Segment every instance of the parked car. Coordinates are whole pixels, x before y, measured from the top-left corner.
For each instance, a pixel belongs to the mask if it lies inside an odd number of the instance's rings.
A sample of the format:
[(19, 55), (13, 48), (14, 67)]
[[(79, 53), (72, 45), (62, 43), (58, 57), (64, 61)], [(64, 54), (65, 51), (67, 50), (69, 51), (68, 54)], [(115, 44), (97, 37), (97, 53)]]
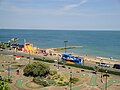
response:
[(104, 67), (108, 67), (109, 68), (111, 66), (105, 63), (99, 63), (98, 66)]
[(1, 49), (0, 47), (0, 51), (3, 51), (2, 47)]
[(113, 68), (120, 69), (120, 64), (114, 64)]

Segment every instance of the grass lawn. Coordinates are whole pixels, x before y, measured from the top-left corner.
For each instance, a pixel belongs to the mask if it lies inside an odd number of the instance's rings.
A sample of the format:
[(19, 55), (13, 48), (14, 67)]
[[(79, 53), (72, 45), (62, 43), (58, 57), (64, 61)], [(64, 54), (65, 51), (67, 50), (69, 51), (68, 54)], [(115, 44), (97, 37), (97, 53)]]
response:
[(5, 78), (9, 79), (7, 78), (12, 78), (14, 76), (8, 75), (10, 76), (7, 75), (3, 77)]
[(84, 78), (85, 77), (90, 76), (87, 74), (80, 74), (80, 77)]
[(22, 82), (23, 84), (23, 80), (22, 79), (18, 79), (16, 82), (16, 84), (15, 84), (18, 88), (23, 89)]
[(104, 89), (109, 86), (113, 84), (113, 83), (120, 82), (120, 81), (116, 80), (109, 80), (108, 82), (99, 87), (99, 88)]
[(96, 75), (93, 75), (91, 78), (90, 82), (88, 82), (88, 85), (93, 86), (97, 86), (96, 79)]

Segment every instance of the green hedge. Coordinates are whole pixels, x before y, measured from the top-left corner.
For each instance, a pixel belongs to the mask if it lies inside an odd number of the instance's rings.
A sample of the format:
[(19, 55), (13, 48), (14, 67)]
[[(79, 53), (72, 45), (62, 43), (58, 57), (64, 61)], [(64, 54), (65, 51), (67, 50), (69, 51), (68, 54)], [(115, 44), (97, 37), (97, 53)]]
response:
[[(115, 71), (107, 70), (107, 73), (111, 74), (118, 75), (120, 76), (120, 72)], [(106, 69), (99, 69), (99, 73), (100, 72), (106, 73)]]
[(94, 70), (94, 68), (89, 66), (78, 65), (74, 64), (67, 64), (65, 65), (70, 66), (80, 68), (91, 70)]
[(42, 61), (51, 63), (55, 63), (54, 60), (50, 60), (38, 58), (34, 58), (34, 60)]

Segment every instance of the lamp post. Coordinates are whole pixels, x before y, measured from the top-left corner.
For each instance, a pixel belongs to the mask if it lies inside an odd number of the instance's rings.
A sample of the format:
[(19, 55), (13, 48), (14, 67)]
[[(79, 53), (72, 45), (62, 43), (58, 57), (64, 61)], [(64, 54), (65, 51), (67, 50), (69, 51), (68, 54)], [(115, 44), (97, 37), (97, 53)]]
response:
[(9, 82), (10, 70), (10, 65), (8, 65), (8, 80)]
[[(69, 41), (64, 41), (65, 45), (65, 54), (66, 52), (66, 43)], [(65, 60), (63, 58), (63, 65), (64, 63), (63, 67), (65, 68)]]
[(59, 54), (58, 57), (58, 66), (57, 70), (59, 70)]
[[(101, 82), (103, 83), (102, 79), (103, 75), (102, 74), (102, 69), (103, 69), (101, 64)], [(101, 62), (102, 64), (102, 60), (101, 58)]]
[(30, 63), (30, 49), (29, 51), (29, 65)]
[[(72, 70), (70, 70), (70, 81), (69, 79), (70, 86), (70, 90), (72, 90), (72, 81), (71, 83), (72, 75)], [(71, 69), (69, 66), (68, 69)]]
[(66, 52), (66, 43), (69, 41), (64, 41), (65, 45), (65, 54)]
[(13, 60), (15, 60), (16, 52), (16, 48), (14, 48), (13, 53)]
[(106, 90), (107, 90), (107, 79), (108, 75), (107, 74), (107, 69), (106, 72)]

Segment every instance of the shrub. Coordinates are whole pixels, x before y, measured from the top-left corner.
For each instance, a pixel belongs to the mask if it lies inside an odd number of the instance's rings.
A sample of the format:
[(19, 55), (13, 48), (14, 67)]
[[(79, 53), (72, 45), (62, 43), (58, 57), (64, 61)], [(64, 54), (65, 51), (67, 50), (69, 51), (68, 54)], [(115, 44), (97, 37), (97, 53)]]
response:
[(51, 76), (49, 75), (48, 74), (47, 79), (51, 79)]
[(59, 78), (59, 75), (57, 74), (53, 76), (52, 79), (54, 80)]
[(60, 74), (58, 74), (58, 78), (60, 78)]
[(60, 81), (63, 81), (64, 79), (64, 77), (60, 77)]
[(49, 85), (55, 85), (57, 83), (55, 81), (50, 79), (45, 79), (48, 81)]
[(60, 86), (64, 86), (69, 85), (69, 82), (58, 82), (57, 85)]
[(79, 81), (79, 78), (70, 78), (70, 82), (75, 84), (75, 83)]
[(40, 85), (44, 86), (55, 85), (56, 83), (54, 80), (42, 78), (38, 76), (39, 77), (35, 77), (33, 78), (33, 82), (34, 82)]
[(33, 78), (33, 82), (34, 82), (45, 87), (48, 86), (49, 86), (49, 85), (48, 81), (38, 76), (39, 77), (35, 77)]
[(56, 72), (58, 71), (50, 71), (50, 75), (52, 75), (52, 76), (58, 73)]

